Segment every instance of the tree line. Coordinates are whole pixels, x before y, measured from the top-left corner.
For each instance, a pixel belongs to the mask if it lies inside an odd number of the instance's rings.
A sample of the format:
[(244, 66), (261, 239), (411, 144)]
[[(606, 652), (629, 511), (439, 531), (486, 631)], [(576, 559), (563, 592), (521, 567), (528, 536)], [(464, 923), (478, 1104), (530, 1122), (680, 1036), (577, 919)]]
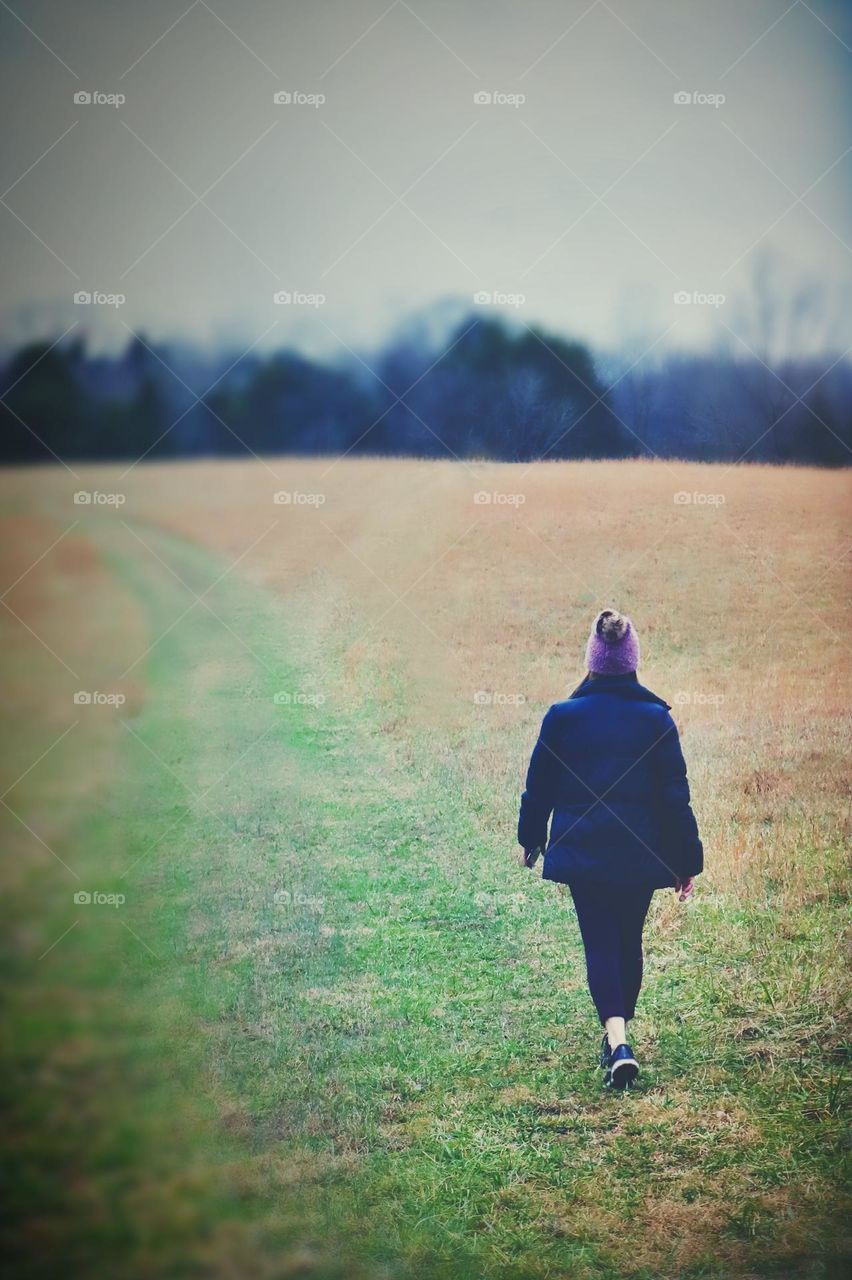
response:
[(154, 459), (257, 454), (367, 454), (516, 461), (654, 456), (701, 460), (795, 462), (839, 467), (852, 459), (852, 371), (847, 361), (785, 360), (772, 367), (759, 357), (726, 353), (671, 355), (651, 362), (624, 357), (599, 359), (582, 343), (477, 313), (464, 319), (438, 345), (411, 337), (396, 341), (366, 363), (356, 359), (336, 363), (311, 359), (293, 350), (211, 357), (190, 349), (133, 338), (119, 355), (90, 354), (82, 341), (30, 343), (11, 355), (0, 374), (1, 462)]

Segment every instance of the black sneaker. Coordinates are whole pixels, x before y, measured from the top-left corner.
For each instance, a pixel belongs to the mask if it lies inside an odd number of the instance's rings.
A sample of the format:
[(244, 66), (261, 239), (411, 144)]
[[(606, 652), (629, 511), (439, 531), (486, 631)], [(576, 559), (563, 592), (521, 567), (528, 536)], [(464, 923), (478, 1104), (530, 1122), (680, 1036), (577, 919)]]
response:
[(622, 1090), (632, 1085), (639, 1073), (639, 1067), (632, 1050), (628, 1044), (622, 1044), (610, 1053), (604, 1084), (616, 1090)]
[(605, 1071), (608, 1069), (610, 1060), (611, 1051), (609, 1045), (607, 1033), (604, 1033), (601, 1047), (600, 1060), (600, 1068)]

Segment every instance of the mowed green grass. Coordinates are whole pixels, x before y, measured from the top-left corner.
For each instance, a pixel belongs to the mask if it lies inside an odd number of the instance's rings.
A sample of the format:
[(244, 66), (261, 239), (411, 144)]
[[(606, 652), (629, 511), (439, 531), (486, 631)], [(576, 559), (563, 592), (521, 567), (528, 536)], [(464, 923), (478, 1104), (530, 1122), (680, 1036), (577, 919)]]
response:
[[(628, 1096), (603, 1095), (595, 1062), (599, 1036), (586, 991), (576, 924), (566, 898), (516, 867), (488, 818), (515, 805), (459, 771), (451, 740), (425, 725), (401, 743), (376, 729), (389, 718), (386, 679), (372, 691), (368, 667), (358, 707), (313, 695), (336, 688), (347, 638), (331, 629), (313, 647), (289, 604), (251, 584), (206, 553), (148, 525), (137, 529), (148, 547), (92, 517), (90, 535), (123, 588), (141, 605), (153, 646), (144, 663), (146, 698), (116, 735), (117, 779), (93, 809), (81, 810), (54, 848), (81, 876), (79, 884), (48, 858), (19, 880), (6, 906), (32, 929), (6, 935), (5, 1099), (10, 1127), (4, 1212), (17, 1240), (17, 1275), (432, 1277), (840, 1276), (843, 1264), (844, 1051), (832, 1009), (820, 998), (820, 975), (836, 967), (845, 907), (836, 863), (816, 876), (830, 886), (789, 916), (765, 898), (743, 904), (708, 890), (673, 920), (657, 894), (649, 930), (648, 977), (635, 1035), (643, 1063), (642, 1086)], [(51, 773), (64, 767), (61, 746), (9, 794), (18, 813), (49, 804)], [(74, 907), (78, 887), (126, 894), (122, 908)], [(408, 690), (401, 677), (393, 695), (404, 720)], [(183, 611), (215, 582), (204, 605)]]

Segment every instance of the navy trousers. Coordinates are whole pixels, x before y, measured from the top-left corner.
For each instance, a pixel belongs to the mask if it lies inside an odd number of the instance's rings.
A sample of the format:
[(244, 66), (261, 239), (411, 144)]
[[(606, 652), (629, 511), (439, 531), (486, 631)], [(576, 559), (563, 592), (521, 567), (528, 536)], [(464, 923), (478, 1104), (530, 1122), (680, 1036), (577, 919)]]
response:
[(632, 1018), (641, 986), (643, 970), (642, 933), (654, 889), (636, 888), (620, 889), (616, 886), (571, 882), (570, 887), (576, 910), (585, 952), (589, 989), (601, 1023), (610, 1017)]

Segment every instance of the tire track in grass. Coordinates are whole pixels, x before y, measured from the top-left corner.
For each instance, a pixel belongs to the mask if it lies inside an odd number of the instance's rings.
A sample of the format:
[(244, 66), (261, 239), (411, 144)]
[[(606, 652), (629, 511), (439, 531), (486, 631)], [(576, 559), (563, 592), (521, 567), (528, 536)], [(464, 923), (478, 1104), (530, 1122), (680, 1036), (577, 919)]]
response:
[[(69, 842), (85, 883), (123, 892), (127, 907), (110, 920), (92, 918), (51, 960), (53, 967), (20, 974), (36, 1003), (22, 991), (16, 1008), (18, 1037), (7, 1053), (14, 1063), (17, 1193), (9, 1209), (27, 1217), (18, 1275), (54, 1276), (60, 1255), (66, 1274), (183, 1275), (233, 1275), (248, 1254), (253, 1274), (286, 1274), (302, 1236), (301, 1214), (281, 1205), (281, 1189), (293, 1181), (293, 1167), (239, 1139), (243, 1120), (233, 1101), (234, 1065), (255, 1060), (242, 1050), (266, 1029), (251, 1025), (240, 980), (254, 976), (245, 959), (274, 952), (289, 961), (292, 973), (308, 963), (319, 933), (308, 918), (282, 931), (279, 918), (261, 920), (273, 886), (287, 876), (298, 841), (282, 846), (277, 796), (290, 794), (289, 831), (299, 825), (298, 794), (292, 791), (299, 754), (310, 735), (299, 711), (283, 726), (270, 690), (291, 676), (281, 661), (262, 671), (231, 632), (199, 608), (176, 624), (186, 606), (186, 592), (136, 545), (109, 532), (109, 559), (148, 611), (153, 645), (145, 659), (152, 695), (141, 714), (127, 717), (118, 785), (109, 805), (83, 823)], [(264, 788), (240, 790), (240, 761), (265, 745)], [(196, 591), (205, 590), (222, 566), (191, 563)], [(306, 1187), (329, 1175), (323, 1164), (307, 1160), (298, 1175)], [(272, 797), (276, 774), (284, 785)], [(214, 680), (196, 678), (206, 668)]]

